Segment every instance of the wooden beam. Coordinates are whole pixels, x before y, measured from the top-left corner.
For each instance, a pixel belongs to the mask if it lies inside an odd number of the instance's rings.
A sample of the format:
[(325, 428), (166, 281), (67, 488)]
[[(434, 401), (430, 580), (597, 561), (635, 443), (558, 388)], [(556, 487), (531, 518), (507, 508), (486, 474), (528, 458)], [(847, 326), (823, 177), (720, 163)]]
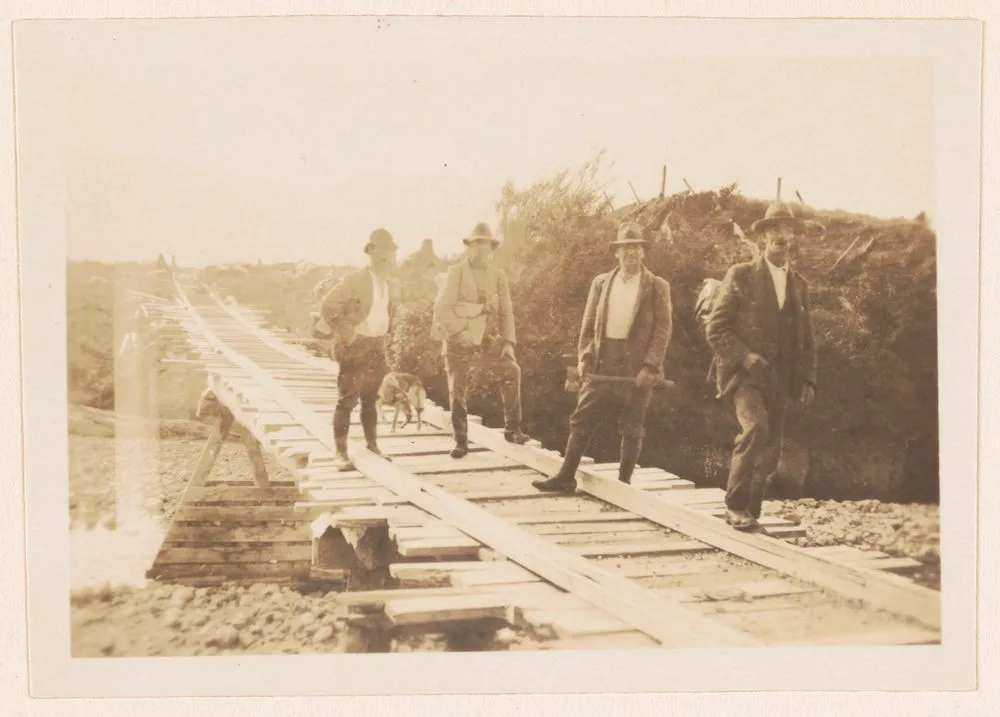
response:
[(260, 487), (265, 488), (269, 486), (269, 480), (267, 471), (263, 456), (261, 451), (260, 444), (251, 432), (247, 431), (244, 437), (244, 441), (248, 455), (254, 474), (254, 481)]
[(183, 504), (188, 493), (194, 488), (198, 488), (204, 485), (214, 466), (223, 443), (232, 428), (234, 417), (229, 411), (223, 411), (213, 427), (190, 480), (181, 504)]
[[(940, 593), (899, 577), (858, 566), (838, 563), (813, 554), (806, 549), (766, 536), (736, 531), (721, 520), (639, 490), (581, 466), (577, 473), (578, 490), (666, 527), (745, 559), (851, 598), (858, 599), (872, 606), (914, 619), (927, 626), (941, 629)], [(561, 467), (562, 459), (531, 447), (507, 443), (500, 431), (470, 424), (468, 438), (545, 473), (553, 473)], [(442, 409), (432, 404), (425, 406), (424, 419), (433, 424), (443, 419)]]

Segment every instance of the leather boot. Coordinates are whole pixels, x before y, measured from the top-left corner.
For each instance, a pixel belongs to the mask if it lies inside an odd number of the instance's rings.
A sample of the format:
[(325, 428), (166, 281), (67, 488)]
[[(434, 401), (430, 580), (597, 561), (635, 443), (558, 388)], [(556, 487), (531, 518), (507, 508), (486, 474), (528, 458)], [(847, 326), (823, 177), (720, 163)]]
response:
[(506, 442), (522, 445), (526, 443), (530, 440), (530, 436), (522, 432), (519, 426), (513, 426), (513, 427), (506, 429), (504, 433)]
[(539, 490), (547, 492), (564, 492), (571, 493), (575, 492), (576, 485), (575, 474), (590, 442), (589, 437), (578, 436), (571, 432), (568, 440), (563, 463), (557, 474), (547, 479), (532, 481), (532, 485)]
[(630, 485), (633, 472), (637, 462), (642, 446), (642, 437), (623, 436), (621, 442), (621, 452), (619, 472), (619, 481)]
[(340, 472), (351, 471), (355, 469), (353, 463), (348, 456), (347, 451), (347, 436), (335, 436), (336, 452), (334, 467)]
[(391, 462), (391, 458), (383, 454), (375, 442), (368, 442), (366, 445), (367, 450), (382, 458), (387, 461)]

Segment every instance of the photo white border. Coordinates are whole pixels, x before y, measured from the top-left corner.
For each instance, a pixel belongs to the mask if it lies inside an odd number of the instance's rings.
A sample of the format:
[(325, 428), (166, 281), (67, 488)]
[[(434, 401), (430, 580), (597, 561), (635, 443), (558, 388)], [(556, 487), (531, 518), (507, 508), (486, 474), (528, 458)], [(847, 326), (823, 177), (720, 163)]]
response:
[[(940, 647), (824, 650), (767, 648), (760, 656), (741, 650), (702, 652), (665, 651), (661, 662), (647, 652), (554, 654), (312, 656), (245, 658), (210, 658), (176, 658), (93, 661), (86, 665), (49, 651), (61, 642), (68, 656), (68, 608), (65, 597), (68, 538), (64, 511), (50, 508), (65, 504), (65, 314), (59, 187), (50, 183), (25, 193), (33, 174), (49, 172), (59, 164), (53, 157), (21, 168), (17, 181), (21, 197), (21, 299), (31, 310), (23, 315), (24, 395), (24, 451), (27, 493), (31, 638), (35, 694), (112, 694), (126, 695), (254, 694), (240, 689), (243, 684), (267, 684), (281, 694), (363, 694), (366, 674), (396, 674), (404, 678), (402, 693), (516, 692), (692, 690), (849, 689), (830, 681), (832, 672), (852, 679), (850, 689), (967, 689), (976, 654), (960, 643), (975, 633), (975, 484), (977, 448), (975, 418), (977, 325), (968, 308), (979, 304), (971, 277), (978, 276), (979, 192), (979, 108), (969, 111), (968, 96), (979, 97), (978, 57), (971, 77), (968, 58), (941, 57), (948, 45), (925, 37), (920, 50), (931, 49), (939, 58), (937, 149), (938, 206), (931, 212), (939, 238), (939, 287), (940, 353), (943, 593), (945, 644)], [(153, 3), (129, 3), (126, 14), (104, 4), (73, 3), (73, 14), (124, 16), (209, 15), (216, 3), (179, 4), (168, 9)], [(16, 488), (0, 514), (0, 535), (5, 546), (20, 545), (10, 526), (19, 526), (20, 493)], [(725, 3), (726, 14), (778, 16), (786, 13), (767, 3)], [(230, 2), (219, 15), (277, 14), (273, 4)], [(555, 3), (544, 8), (546, 14), (603, 14), (582, 4)], [(283, 3), (279, 7), (292, 15), (331, 9), (329, 3)], [(357, 3), (352, 10), (391, 12), (402, 3)], [(5, 347), (17, 346), (17, 324), (3, 324)], [(11, 197), (3, 193), (5, 228), (14, 226)], [(557, 661), (560, 684), (538, 678)], [(837, 653), (847, 658), (835, 668), (816, 659)], [(19, 455), (16, 433), (4, 436), (12, 455)], [(4, 161), (14, 156), (9, 135), (3, 134)], [(632, 14), (663, 14), (658, 9), (628, 7)], [(943, 3), (940, 14), (955, 15), (958, 3)], [(670, 3), (671, 15), (685, 14), (686, 3)], [(468, 680), (463, 691), (456, 686), (458, 665)], [(622, 9), (601, 4), (605, 14), (622, 15)], [(3, 162), (2, 179), (11, 180), (10, 161)], [(5, 381), (3, 399), (19, 393)], [(867, 13), (878, 14), (880, 3), (865, 3)], [(0, 256), (17, 258), (6, 241)], [(17, 275), (3, 289), (6, 302)], [(508, 2), (506, 14), (524, 14)], [(704, 14), (707, 5), (700, 3), (691, 13)], [(800, 12), (814, 3), (795, 3)], [(985, 275), (990, 289), (996, 289), (990, 274)], [(22, 15), (39, 12), (24, 5)], [(906, 12), (894, 2), (894, 15)], [(701, 37), (695, 50), (707, 45)]]

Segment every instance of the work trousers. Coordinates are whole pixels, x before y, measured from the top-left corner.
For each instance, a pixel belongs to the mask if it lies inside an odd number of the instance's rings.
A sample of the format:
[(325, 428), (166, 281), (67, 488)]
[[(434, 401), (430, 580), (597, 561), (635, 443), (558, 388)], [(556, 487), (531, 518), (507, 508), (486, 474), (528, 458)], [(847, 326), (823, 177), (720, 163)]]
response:
[(780, 459), (787, 403), (789, 399), (789, 384), (786, 371), (769, 368), (765, 381), (743, 383), (734, 390), (732, 397), (735, 413), (742, 432), (736, 436), (727, 485), (726, 506), (735, 511), (746, 511), (755, 518), (759, 518), (767, 489), (777, 470)]
[(606, 420), (612, 417), (616, 420), (619, 434), (623, 437), (640, 439), (645, 436), (645, 419), (651, 399), (652, 389), (641, 389), (635, 383), (636, 373), (629, 368), (625, 341), (605, 338), (602, 344), (601, 355), (595, 373), (600, 375), (626, 377), (633, 380), (626, 382), (595, 382), (584, 379), (578, 397), (577, 407), (569, 419), (570, 431), (586, 444)]
[(468, 444), (468, 434), (467, 403), (469, 383), (473, 372), (498, 386), (502, 400), (506, 430), (518, 430), (521, 422), (521, 369), (514, 359), (500, 355), (499, 350), (494, 347), (488, 352), (476, 347), (470, 348), (449, 346), (445, 358), (449, 389), (451, 417), (454, 437), (458, 444)]
[(338, 382), (338, 399), (333, 418), (334, 436), (338, 450), (345, 451), (352, 412), (360, 400), (360, 419), (366, 441), (370, 444), (376, 442), (378, 417), (376, 404), (382, 380), (387, 372), (385, 349), (385, 337), (371, 337), (359, 336), (348, 346), (337, 346), (337, 359), (339, 367)]

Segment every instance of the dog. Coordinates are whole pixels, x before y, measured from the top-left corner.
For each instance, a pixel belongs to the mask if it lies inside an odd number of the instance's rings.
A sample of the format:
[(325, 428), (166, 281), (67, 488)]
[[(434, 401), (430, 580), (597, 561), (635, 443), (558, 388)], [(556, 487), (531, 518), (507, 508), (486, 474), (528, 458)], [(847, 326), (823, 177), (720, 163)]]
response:
[(393, 408), (392, 426), (391, 431), (395, 434), (401, 410), (405, 419), (400, 427), (405, 428), (411, 421), (415, 412), (418, 431), (422, 429), (422, 414), (426, 393), (420, 378), (412, 374), (400, 372), (390, 372), (384, 378), (379, 390), (378, 407), (380, 414), (385, 421), (385, 409)]

